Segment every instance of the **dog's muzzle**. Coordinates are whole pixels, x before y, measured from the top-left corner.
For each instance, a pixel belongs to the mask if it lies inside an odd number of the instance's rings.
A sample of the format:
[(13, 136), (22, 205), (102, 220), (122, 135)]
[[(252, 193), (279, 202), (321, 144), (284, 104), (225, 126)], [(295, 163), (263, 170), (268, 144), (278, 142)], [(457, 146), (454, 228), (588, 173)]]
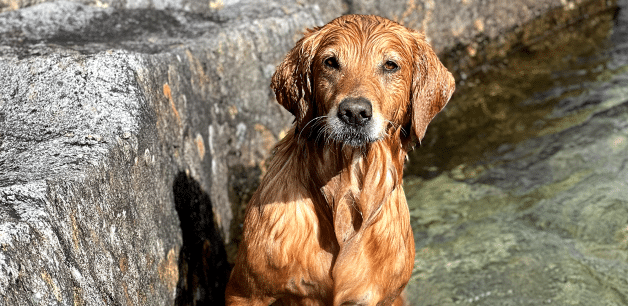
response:
[(372, 104), (369, 99), (362, 97), (353, 97), (343, 99), (337, 107), (335, 117), (330, 119), (330, 129), (329, 137), (335, 140), (351, 146), (358, 147), (378, 140), (380, 137), (379, 125), (374, 117)]

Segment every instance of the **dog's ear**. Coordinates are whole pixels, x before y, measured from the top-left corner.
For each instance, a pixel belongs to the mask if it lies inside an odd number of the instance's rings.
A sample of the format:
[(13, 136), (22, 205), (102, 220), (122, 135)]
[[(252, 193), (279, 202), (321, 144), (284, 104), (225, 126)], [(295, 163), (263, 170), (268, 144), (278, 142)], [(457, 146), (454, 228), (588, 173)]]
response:
[(277, 100), (281, 105), (295, 116), (297, 123), (301, 122), (312, 112), (311, 107), (313, 91), (311, 82), (312, 70), (311, 72), (312, 62), (318, 45), (316, 37), (320, 29), (318, 28), (308, 29), (303, 38), (298, 41), (295, 46), (286, 56), (283, 61), (277, 68), (271, 80), (271, 88), (274, 92)]
[(423, 33), (413, 32), (413, 36), (416, 41), (417, 50), (415, 50), (411, 100), (412, 118), (412, 126), (415, 135), (420, 142), (424, 136), (428, 125), (438, 112), (440, 112), (450, 99), (455, 89), (455, 80), (451, 74), (440, 61), (431, 47), (426, 41)]

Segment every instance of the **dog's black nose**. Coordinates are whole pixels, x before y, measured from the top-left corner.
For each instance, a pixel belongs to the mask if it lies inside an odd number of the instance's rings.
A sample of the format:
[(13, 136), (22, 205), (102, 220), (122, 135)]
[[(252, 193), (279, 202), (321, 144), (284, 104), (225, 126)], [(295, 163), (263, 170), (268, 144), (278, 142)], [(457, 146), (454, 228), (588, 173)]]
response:
[(372, 117), (372, 107), (371, 103), (368, 99), (360, 97), (361, 98), (346, 98), (342, 100), (338, 107), (337, 116), (344, 122), (350, 125), (357, 126), (364, 126)]

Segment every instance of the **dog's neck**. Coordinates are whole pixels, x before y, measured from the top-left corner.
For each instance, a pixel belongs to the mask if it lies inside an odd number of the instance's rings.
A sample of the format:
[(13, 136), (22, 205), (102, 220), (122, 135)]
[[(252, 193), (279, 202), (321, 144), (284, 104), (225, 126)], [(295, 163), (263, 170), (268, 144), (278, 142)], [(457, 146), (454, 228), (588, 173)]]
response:
[[(300, 138), (294, 129), (277, 145), (275, 153), (275, 158), (294, 162), (286, 167), (297, 167), (299, 175), (298, 179), (304, 190), (311, 191), (310, 196), (317, 207), (334, 226), (339, 243), (355, 233), (358, 228), (375, 220), (380, 210), (394, 190), (401, 187), (402, 181), (403, 164), (407, 153), (408, 143), (402, 136), (399, 131), (391, 133), (385, 139), (359, 147), (353, 147), (336, 143)], [(284, 158), (288, 155), (292, 158)]]

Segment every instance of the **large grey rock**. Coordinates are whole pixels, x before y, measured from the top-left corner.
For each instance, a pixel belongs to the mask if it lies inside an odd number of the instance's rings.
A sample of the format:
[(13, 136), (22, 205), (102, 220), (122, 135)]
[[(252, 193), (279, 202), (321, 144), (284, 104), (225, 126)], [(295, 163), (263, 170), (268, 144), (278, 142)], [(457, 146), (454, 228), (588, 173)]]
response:
[(70, 303), (105, 304), (120, 301), (156, 303), (173, 298), (178, 278), (177, 261), (181, 246), (181, 236), (176, 212), (172, 206), (172, 183), (162, 179), (162, 171), (173, 172), (173, 166), (159, 161), (168, 156), (159, 143), (156, 129), (149, 127), (154, 120), (131, 66), (137, 64), (123, 52), (90, 57), (53, 55), (23, 59), (3, 59), (0, 64), (2, 70), (1, 111), (1, 202), (2, 245), (0, 277), (0, 293), (7, 305)]
[(45, 3), (0, 15), (0, 143), (0, 305), (98, 305), (127, 304), (140, 305), (221, 303), (229, 267), (224, 243), (231, 240), (234, 211), (240, 209), (236, 191), (254, 187), (269, 149), (293, 118), (276, 104), (268, 85), (275, 66), (296, 40), (295, 34), (326, 21), (318, 6), (276, 1), (262, 7), (244, 0), (236, 7), (225, 6), (217, 13), (205, 16), (178, 11), (102, 9), (75, 2)]

